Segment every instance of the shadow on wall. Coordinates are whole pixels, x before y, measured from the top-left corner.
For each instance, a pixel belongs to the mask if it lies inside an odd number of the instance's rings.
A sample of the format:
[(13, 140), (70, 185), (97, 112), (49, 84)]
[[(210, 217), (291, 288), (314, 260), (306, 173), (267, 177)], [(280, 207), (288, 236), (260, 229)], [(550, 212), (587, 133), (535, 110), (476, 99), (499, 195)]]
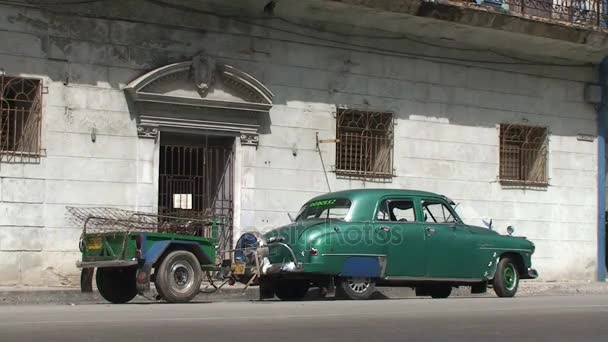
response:
[[(328, 111), (331, 105), (343, 104), (356, 107), (395, 112), (397, 118), (423, 120), (467, 126), (494, 127), (499, 122), (526, 122), (550, 126), (552, 135), (575, 136), (580, 133), (594, 133), (595, 110), (592, 105), (583, 103), (583, 81), (595, 82), (593, 67), (538, 65), (518, 58), (500, 55), (492, 51), (461, 46), (456, 49), (442, 48), (442, 42), (347, 37), (311, 29), (294, 30), (293, 25), (274, 20), (256, 22), (211, 15), (195, 10), (188, 12), (178, 6), (162, 6), (142, 0), (124, 2), (108, 2), (49, 8), (42, 10), (7, 5), (3, 15), (9, 21), (26, 27), (35, 53), (46, 59), (44, 70), (27, 70), (27, 65), (7, 68), (6, 73), (48, 73), (53, 81), (79, 85), (91, 85), (119, 89), (145, 72), (172, 63), (186, 61), (203, 51), (252, 75), (270, 88), (275, 94), (274, 103), (311, 111)], [(269, 118), (263, 118), (264, 126), (270, 127)], [(440, 56), (440, 58), (421, 58), (415, 56)], [(66, 11), (83, 14), (76, 17)], [(543, 78), (532, 75), (544, 75), (552, 78)]]

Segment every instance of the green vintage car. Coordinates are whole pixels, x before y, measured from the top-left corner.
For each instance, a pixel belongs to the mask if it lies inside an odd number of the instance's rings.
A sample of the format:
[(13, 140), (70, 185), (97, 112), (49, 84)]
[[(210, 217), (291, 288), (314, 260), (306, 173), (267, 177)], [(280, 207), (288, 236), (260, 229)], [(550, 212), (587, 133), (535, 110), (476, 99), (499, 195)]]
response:
[(415, 288), (417, 295), (438, 298), (447, 298), (454, 287), (470, 286), (473, 293), (483, 293), (491, 286), (499, 297), (513, 297), (518, 289), (519, 279), (534, 279), (539, 275), (531, 266), (531, 258), (536, 246), (526, 238), (500, 234), (490, 229), (467, 225), (459, 217), (454, 208), (454, 203), (444, 196), (429, 192), (386, 189), (366, 189), (335, 192), (316, 197), (304, 205), (292, 224), (269, 231), (257, 240), (257, 253), (261, 261), (260, 294), (262, 299), (276, 296), (283, 300), (297, 300), (303, 298), (310, 287), (319, 287), (323, 293), (340, 295), (352, 299), (369, 299), (375, 291), (375, 286), (403, 286)]

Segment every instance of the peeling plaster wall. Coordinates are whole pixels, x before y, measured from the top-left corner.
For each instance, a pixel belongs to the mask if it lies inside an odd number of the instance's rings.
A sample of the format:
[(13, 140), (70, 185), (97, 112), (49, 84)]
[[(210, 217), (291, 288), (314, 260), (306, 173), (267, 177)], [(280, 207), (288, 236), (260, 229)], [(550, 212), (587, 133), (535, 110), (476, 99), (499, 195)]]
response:
[[(511, 66), (447, 63), (336, 48), (304, 38), (195, 13), (179, 14), (149, 6), (141, 1), (128, 1), (118, 7), (80, 7), (86, 14), (129, 19), (113, 20), (68, 15), (0, 4), (0, 67), (8, 74), (42, 78), (49, 91), (44, 97), (43, 122), (43, 145), (47, 154), (38, 165), (0, 164), (0, 285), (77, 285), (79, 276), (73, 262), (78, 259), (77, 242), (81, 231), (65, 220), (65, 205), (103, 205), (154, 211), (157, 199), (154, 160), (158, 145), (152, 140), (139, 139), (121, 87), (150, 69), (186, 59), (203, 50), (259, 79), (275, 93), (275, 103), (258, 148), (240, 147), (240, 194), (239, 231), (252, 227), (265, 229), (289, 222), (285, 211), (295, 213), (303, 202), (328, 190), (314, 142), (316, 131), (322, 139), (335, 138), (335, 105), (341, 104), (393, 111), (397, 118), (395, 145), (396, 177), (388, 184), (337, 179), (333, 173), (328, 174), (332, 190), (367, 187), (390, 187), (419, 189), (440, 192), (459, 202), (462, 215), (467, 223), (480, 224), (483, 217), (493, 217), (495, 227), (502, 233), (508, 224), (515, 224), (517, 233), (533, 240), (538, 247), (533, 261), (544, 279), (592, 279), (595, 268), (596, 242), (596, 142), (577, 141), (576, 134), (596, 132), (594, 107), (583, 102), (583, 82), (595, 80), (592, 68)], [(544, 190), (506, 189), (498, 183), (498, 124), (503, 121), (547, 125), (551, 132), (549, 147), (550, 186)], [(324, 144), (320, 147), (329, 170), (334, 162), (334, 145)], [(389, 49), (395, 42), (370, 42)], [(91, 142), (91, 129), (97, 129), (97, 142)], [(411, 53), (415, 46), (399, 45)]]
[[(72, 227), (66, 215), (65, 206), (75, 205), (92, 206), (108, 206), (153, 211), (156, 205), (156, 190), (153, 170), (148, 166), (154, 157), (155, 146), (153, 140), (138, 140), (135, 124), (131, 117), (121, 86), (142, 72), (128, 65), (116, 63), (115, 59), (108, 58), (110, 45), (103, 45), (108, 38), (109, 22), (65, 17), (52, 17), (35, 10), (0, 5), (0, 67), (8, 75), (41, 78), (49, 93), (43, 96), (43, 121), (42, 144), (47, 153), (38, 164), (0, 164), (0, 276), (0, 285), (61, 286), (75, 286), (79, 284), (79, 275), (74, 262), (80, 257), (77, 246), (81, 228)], [(96, 141), (92, 143), (91, 132), (96, 129)]]

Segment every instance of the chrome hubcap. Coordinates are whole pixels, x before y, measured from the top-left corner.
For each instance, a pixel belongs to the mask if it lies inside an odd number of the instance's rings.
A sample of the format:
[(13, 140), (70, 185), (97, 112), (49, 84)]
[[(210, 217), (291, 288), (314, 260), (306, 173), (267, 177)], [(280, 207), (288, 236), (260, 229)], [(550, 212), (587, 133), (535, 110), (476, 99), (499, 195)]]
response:
[(171, 283), (171, 287), (178, 292), (185, 292), (193, 285), (194, 281), (194, 271), (192, 267), (189, 263), (179, 261), (172, 265), (170, 274), (169, 279)]
[(363, 293), (367, 291), (370, 286), (371, 283), (369, 278), (349, 278), (348, 280), (348, 284), (351, 289), (353, 292), (358, 293)]

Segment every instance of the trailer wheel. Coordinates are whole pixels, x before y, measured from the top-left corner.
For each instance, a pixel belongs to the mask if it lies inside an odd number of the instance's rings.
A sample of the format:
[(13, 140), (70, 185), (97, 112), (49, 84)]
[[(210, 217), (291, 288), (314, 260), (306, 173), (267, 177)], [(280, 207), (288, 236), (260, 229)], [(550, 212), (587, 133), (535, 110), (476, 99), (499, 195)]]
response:
[(155, 285), (159, 294), (168, 302), (175, 303), (190, 302), (200, 291), (200, 286), (202, 279), (202, 273), (201, 266), (195, 255), (188, 251), (178, 250), (170, 253), (165, 257), (156, 271)]
[(299, 280), (282, 280), (274, 282), (274, 290), (275, 294), (280, 300), (285, 301), (299, 301), (303, 299), (306, 295), (309, 289), (309, 283), (305, 281)]
[(128, 302), (137, 295), (136, 280), (136, 267), (109, 267), (105, 268), (97, 268), (96, 281), (98, 290), (101, 296), (108, 301), (115, 304), (120, 304)]

